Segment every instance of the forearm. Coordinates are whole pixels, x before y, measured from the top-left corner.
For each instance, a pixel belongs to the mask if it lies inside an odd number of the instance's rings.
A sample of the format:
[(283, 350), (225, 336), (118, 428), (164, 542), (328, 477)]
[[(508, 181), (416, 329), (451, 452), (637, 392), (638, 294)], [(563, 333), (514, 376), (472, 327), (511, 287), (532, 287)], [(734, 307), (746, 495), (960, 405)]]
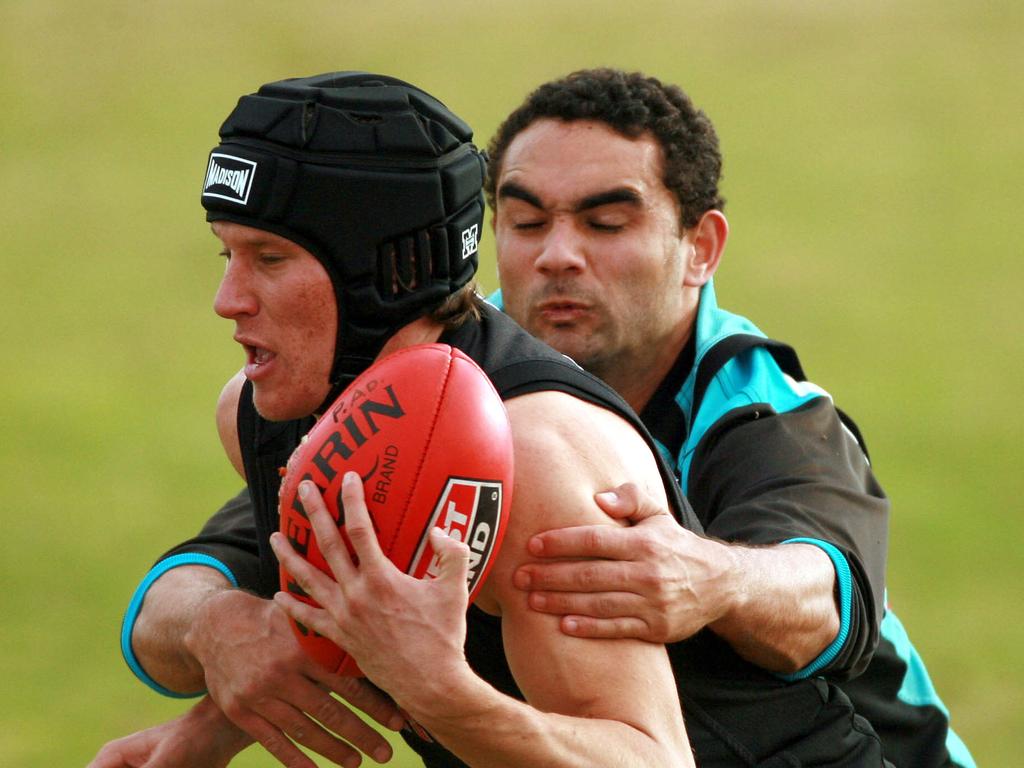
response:
[(160, 766), (190, 768), (223, 768), (242, 750), (252, 743), (252, 739), (228, 720), (211, 698), (206, 697), (177, 718), (112, 741), (103, 746), (86, 768), (125, 768), (129, 766)]
[(203, 669), (186, 642), (186, 638), (193, 629), (203, 604), (211, 597), (232, 587), (227, 578), (214, 569), (200, 566), (183, 566), (166, 571), (149, 588), (131, 633), (131, 644), (136, 660), (151, 678), (166, 689), (180, 693), (196, 693), (204, 690), (206, 686)]
[(502, 694), (474, 674), (467, 666), (463, 674), (436, 676), (436, 691), (424, 687), (404, 702), (405, 710), (434, 737), (471, 766), (518, 768), (523, 765), (566, 766), (693, 766), (685, 730), (680, 721), (676, 732), (651, 733), (640, 726), (617, 720), (602, 718), (600, 714), (573, 716), (544, 711)]
[(835, 640), (840, 629), (840, 618), (835, 596), (836, 574), (834, 564), (823, 550), (813, 545), (794, 543), (759, 548), (725, 545), (733, 562), (729, 569), (731, 576), (720, 597), (725, 613), (708, 626), (744, 658), (768, 670), (784, 674), (791, 674), (808, 666)]

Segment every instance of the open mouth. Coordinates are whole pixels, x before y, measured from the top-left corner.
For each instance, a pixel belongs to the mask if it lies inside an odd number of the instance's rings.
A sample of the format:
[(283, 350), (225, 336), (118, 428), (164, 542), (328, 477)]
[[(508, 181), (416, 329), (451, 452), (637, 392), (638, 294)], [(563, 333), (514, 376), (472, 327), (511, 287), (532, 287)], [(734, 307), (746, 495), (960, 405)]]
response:
[(259, 376), (276, 357), (275, 353), (268, 349), (244, 342), (240, 342), (245, 350), (246, 356), (246, 361), (244, 369), (246, 377), (251, 379)]
[(273, 357), (273, 353), (266, 349), (249, 345), (245, 345), (245, 349), (247, 354), (247, 362), (252, 365), (259, 366), (265, 364)]

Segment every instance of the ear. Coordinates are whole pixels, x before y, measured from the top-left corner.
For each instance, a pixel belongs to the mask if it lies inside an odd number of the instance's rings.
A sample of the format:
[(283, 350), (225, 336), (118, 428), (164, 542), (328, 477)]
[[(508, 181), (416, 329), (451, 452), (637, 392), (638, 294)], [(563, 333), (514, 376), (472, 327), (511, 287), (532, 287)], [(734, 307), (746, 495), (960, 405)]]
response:
[(687, 258), (684, 285), (695, 287), (703, 286), (710, 280), (718, 268), (728, 235), (728, 223), (722, 211), (713, 209), (705, 212), (695, 226), (688, 231), (687, 236), (693, 248)]

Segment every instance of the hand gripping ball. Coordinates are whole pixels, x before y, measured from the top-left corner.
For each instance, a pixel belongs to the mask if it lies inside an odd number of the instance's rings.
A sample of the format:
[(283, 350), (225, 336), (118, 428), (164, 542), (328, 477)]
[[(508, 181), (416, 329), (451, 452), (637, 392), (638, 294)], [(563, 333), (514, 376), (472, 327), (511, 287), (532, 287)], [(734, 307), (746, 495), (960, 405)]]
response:
[[(378, 361), (350, 384), (304, 438), (289, 459), (279, 493), (280, 529), (296, 551), (321, 570), (330, 574), (296, 491), (301, 480), (311, 479), (319, 488), (344, 537), (344, 520), (339, 518), (342, 477), (349, 470), (358, 472), (363, 481), (367, 505), (383, 552), (400, 570), (418, 578), (432, 578), (437, 564), (427, 534), (436, 525), (470, 546), (469, 593), (474, 600), (494, 560), (505, 531), (512, 496), (513, 452), (510, 427), (504, 405), (487, 376), (461, 351), (444, 344), (427, 344), (404, 348)], [(308, 654), (331, 671), (352, 675), (362, 674), (352, 658), (331, 641), (292, 620), (297, 639)], [(317, 605), (281, 567), (281, 589), (310, 604)]]

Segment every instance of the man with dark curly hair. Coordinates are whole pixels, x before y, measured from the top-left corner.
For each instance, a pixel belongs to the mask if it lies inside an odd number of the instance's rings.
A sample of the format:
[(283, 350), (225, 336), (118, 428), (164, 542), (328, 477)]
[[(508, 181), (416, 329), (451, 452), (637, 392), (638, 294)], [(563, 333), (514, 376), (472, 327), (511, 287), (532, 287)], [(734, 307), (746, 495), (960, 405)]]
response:
[[(563, 615), (563, 632), (588, 638), (635, 637), (669, 644), (699, 765), (710, 764), (760, 764), (777, 750), (804, 765), (825, 763), (811, 721), (822, 709), (846, 707), (847, 696), (880, 735), (887, 760), (903, 768), (974, 764), (965, 746), (949, 728), (948, 715), (896, 616), (884, 606), (888, 502), (871, 472), (860, 433), (825, 392), (808, 381), (792, 348), (769, 339), (749, 320), (718, 308), (712, 283), (729, 233), (720, 192), (721, 156), (713, 125), (680, 88), (637, 73), (595, 68), (539, 86), (502, 124), (491, 143), (486, 193), (493, 211), (502, 293), (495, 299), (525, 328), (612, 385), (639, 414), (656, 438), (707, 531), (707, 538), (685, 531), (632, 488), (620, 488), (606, 508), (636, 524), (626, 529), (579, 528), (550, 531), (532, 541), (535, 556), (555, 559), (522, 567), (516, 577), (536, 610)], [(722, 691), (751, 698), (749, 710), (737, 706)], [(788, 721), (799, 712), (806, 721), (796, 728)], [(770, 716), (755, 703), (774, 705)]]

